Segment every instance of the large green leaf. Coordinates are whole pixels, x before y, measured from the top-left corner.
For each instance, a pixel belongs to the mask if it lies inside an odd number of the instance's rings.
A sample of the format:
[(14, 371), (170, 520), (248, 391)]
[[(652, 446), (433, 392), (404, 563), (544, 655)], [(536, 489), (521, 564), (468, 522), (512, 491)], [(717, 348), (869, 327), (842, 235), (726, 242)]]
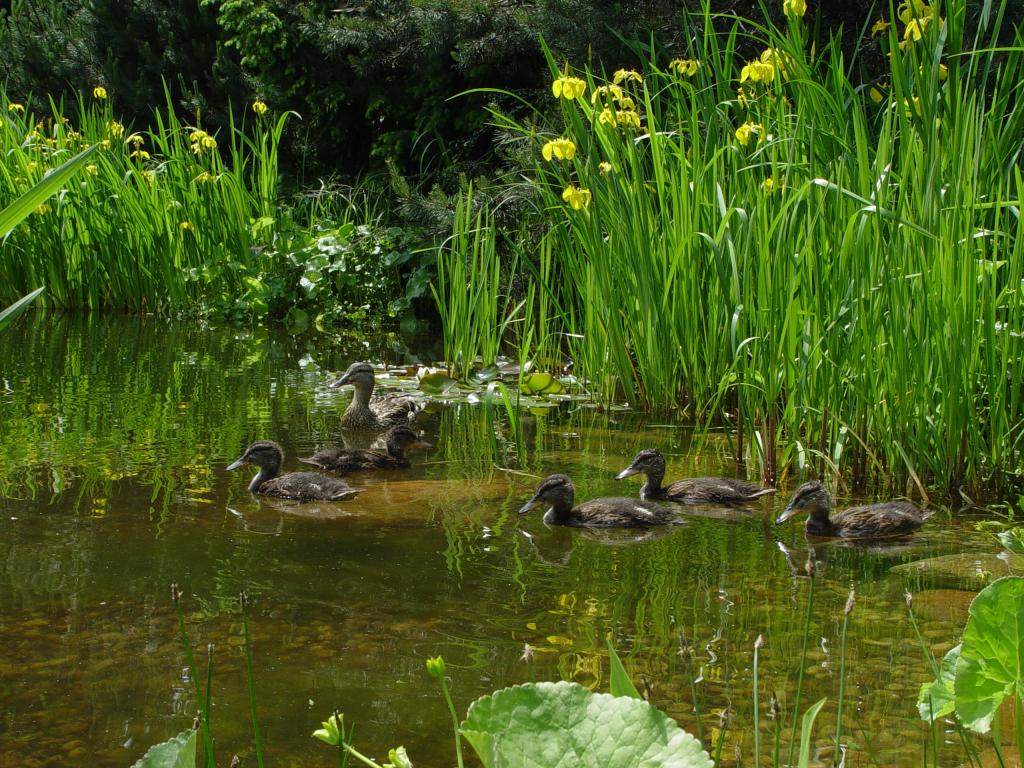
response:
[(0, 212), (0, 239), (4, 238), (25, 218), (69, 180), (85, 161), (98, 145), (93, 145), (49, 172), (37, 183)]
[(1005, 697), (1014, 695), (1024, 698), (1024, 577), (1006, 577), (993, 583), (980, 592), (971, 603), (968, 621), (964, 631), (961, 653), (955, 669), (954, 689), (956, 714), (962, 724), (978, 732), (988, 732), (993, 716)]
[(152, 746), (131, 768), (196, 768), (196, 730), (189, 729), (162, 743)]
[(504, 689), (479, 699), (472, 704), (460, 729), (487, 768), (635, 768), (712, 768), (713, 762), (695, 738), (681, 729), (672, 719), (642, 700), (595, 693), (575, 683), (563, 682), (526, 684)]
[(956, 664), (961, 652), (961, 645), (957, 645), (948, 652), (943, 659), (938, 678), (930, 683), (925, 683), (921, 686), (918, 699), (918, 709), (921, 718), (928, 722), (932, 722), (953, 712), (955, 707), (954, 694), (954, 683)]
[(2, 330), (12, 322), (37, 296), (41, 294), (44, 288), (40, 287), (0, 311), (0, 330)]

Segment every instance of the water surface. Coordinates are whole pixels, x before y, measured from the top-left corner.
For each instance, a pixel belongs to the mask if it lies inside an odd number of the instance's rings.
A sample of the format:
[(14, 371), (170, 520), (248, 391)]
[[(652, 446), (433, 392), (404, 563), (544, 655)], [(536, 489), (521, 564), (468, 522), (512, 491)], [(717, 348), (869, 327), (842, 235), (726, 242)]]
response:
[[(636, 494), (640, 479), (612, 480), (640, 447), (658, 447), (669, 459), (669, 480), (689, 474), (736, 474), (724, 436), (698, 441), (687, 428), (625, 412), (602, 413), (574, 404), (523, 414), (518, 444), (508, 424), (478, 405), (433, 404), (418, 424), (436, 448), (413, 456), (413, 469), (352, 478), (364, 492), (350, 503), (299, 505), (255, 499), (246, 491), (250, 471), (223, 471), (251, 439), (273, 438), (294, 458), (338, 440), (340, 414), (352, 394), (325, 385), (354, 359), (429, 360), (438, 353), (383, 334), (341, 345), (303, 336), (153, 320), (25, 318), (1, 337), (0, 378), (0, 765), (131, 765), (147, 748), (189, 726), (197, 707), (169, 593), (172, 582), (182, 589), (187, 628), (201, 668), (213, 644), (213, 729), (221, 765), (237, 753), (253, 765), (238, 594), (248, 594), (259, 716), (270, 766), (328, 765), (334, 756), (308, 735), (336, 708), (356, 727), (358, 744), (374, 756), (403, 743), (417, 765), (452, 765), (450, 720), (423, 663), (428, 656), (445, 656), (458, 709), (496, 688), (529, 680), (530, 671), (520, 659), (525, 642), (534, 649), (536, 679), (566, 679), (607, 690), (606, 636), (611, 635), (634, 679), (648, 683), (652, 700), (693, 732), (697, 726), (689, 682), (695, 678), (705, 735), (715, 739), (721, 713), (730, 712), (723, 757), (752, 764), (752, 648), (763, 634), (760, 675), (765, 743), (774, 727), (767, 710), (772, 691), (781, 699), (787, 741), (810, 582), (804, 571), (809, 551), (798, 522), (777, 529), (771, 522), (787, 499), (764, 500), (739, 513), (713, 508), (688, 508), (686, 525), (650, 534), (547, 529), (538, 515), (515, 514), (542, 476), (559, 470), (572, 476), (580, 497)], [(826, 757), (835, 725), (839, 628), (850, 587), (858, 592), (849, 632), (846, 731), (851, 750), (846, 765), (919, 765), (927, 732), (913, 708), (919, 686), (931, 676), (904, 606), (904, 589), (914, 590), (924, 639), (937, 655), (954, 645), (965, 619), (970, 593), (889, 573), (894, 564), (962, 550), (996, 551), (990, 539), (941, 510), (913, 540), (895, 547), (819, 547), (802, 707), (828, 695), (814, 740)], [(942, 735), (945, 765), (960, 760), (955, 736)]]

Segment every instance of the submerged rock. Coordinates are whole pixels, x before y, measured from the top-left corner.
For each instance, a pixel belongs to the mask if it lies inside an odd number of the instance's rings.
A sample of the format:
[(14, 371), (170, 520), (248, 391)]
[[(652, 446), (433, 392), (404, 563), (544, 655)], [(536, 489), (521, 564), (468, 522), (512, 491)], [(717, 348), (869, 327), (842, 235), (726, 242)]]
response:
[(916, 577), (936, 588), (979, 590), (999, 578), (1009, 575), (1024, 575), (1024, 556), (1006, 553), (960, 553), (924, 559), (891, 567), (891, 572)]

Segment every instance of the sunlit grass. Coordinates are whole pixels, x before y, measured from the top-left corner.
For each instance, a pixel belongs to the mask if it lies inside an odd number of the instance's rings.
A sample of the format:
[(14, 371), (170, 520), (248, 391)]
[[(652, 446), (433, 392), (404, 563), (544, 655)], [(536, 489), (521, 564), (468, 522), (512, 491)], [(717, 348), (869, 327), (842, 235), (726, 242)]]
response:
[[(271, 243), (275, 232), (278, 176), (277, 149), (287, 115), (253, 114), (243, 119), (232, 115), (227, 129), (213, 136), (204, 129), (198, 115), (191, 125), (178, 120), (170, 103), (154, 111), (151, 130), (135, 132), (120, 122), (105, 95), (84, 97), (73, 111), (52, 103), (51, 114), (41, 119), (0, 95), (0, 148), (6, 161), (0, 166), (0, 200), (14, 199), (48, 171), (91, 144), (100, 146), (83, 173), (48, 202), (39, 205), (24, 226), (12, 235), (0, 255), (1, 300), (13, 298), (42, 283), (47, 286), (46, 300), (57, 307), (143, 311), (185, 309), (203, 299), (244, 296), (258, 272), (260, 248)], [(67, 115), (78, 114), (76, 125)]]

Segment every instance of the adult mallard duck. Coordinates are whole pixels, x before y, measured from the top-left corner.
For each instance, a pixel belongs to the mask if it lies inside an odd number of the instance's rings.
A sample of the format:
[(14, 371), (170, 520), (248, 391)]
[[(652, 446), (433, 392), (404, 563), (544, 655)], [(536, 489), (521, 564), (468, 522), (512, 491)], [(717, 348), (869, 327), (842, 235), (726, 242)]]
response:
[(279, 445), (272, 441), (258, 441), (249, 445), (242, 456), (228, 466), (226, 470), (232, 470), (246, 464), (258, 466), (259, 470), (248, 487), (251, 492), (271, 497), (302, 501), (322, 500), (327, 501), (339, 501), (354, 497), (360, 492), (339, 479), (312, 472), (293, 472), (279, 475), (280, 466), (283, 462), (283, 451)]
[(410, 423), (421, 408), (421, 404), (411, 397), (403, 396), (388, 397), (371, 400), (375, 384), (374, 369), (367, 363), (358, 362), (352, 364), (338, 380), (330, 384), (331, 389), (351, 384), (354, 389), (353, 399), (342, 416), (341, 423), (342, 427), (348, 429), (382, 431), (391, 427)]
[(805, 530), (808, 535), (823, 537), (863, 538), (893, 536), (910, 533), (918, 529), (932, 513), (924, 511), (909, 501), (890, 501), (852, 507), (831, 514), (834, 506), (831, 496), (819, 481), (809, 481), (797, 488), (787, 507), (777, 518), (776, 523), (781, 524), (804, 510), (808, 513)]
[(689, 503), (735, 504), (748, 502), (776, 492), (775, 488), (763, 488), (755, 484), (732, 478), (699, 477), (680, 480), (665, 486), (661, 485), (665, 472), (665, 460), (661, 453), (654, 449), (644, 449), (637, 454), (630, 465), (615, 477), (620, 480), (641, 472), (646, 474), (647, 480), (640, 488), (640, 498), (666, 500)]
[(408, 426), (398, 426), (390, 429), (385, 436), (387, 452), (337, 447), (321, 451), (308, 458), (299, 458), (300, 462), (313, 465), (322, 469), (340, 472), (348, 472), (362, 470), (397, 469), (409, 467), (410, 463), (404, 452), (411, 448), (431, 448), (431, 444), (424, 441)]
[(643, 527), (681, 523), (682, 521), (675, 513), (660, 505), (619, 497), (607, 497), (594, 499), (573, 507), (575, 488), (567, 475), (556, 474), (544, 479), (531, 499), (519, 509), (519, 513), (525, 513), (545, 503), (550, 505), (543, 519), (546, 524), (585, 527)]

